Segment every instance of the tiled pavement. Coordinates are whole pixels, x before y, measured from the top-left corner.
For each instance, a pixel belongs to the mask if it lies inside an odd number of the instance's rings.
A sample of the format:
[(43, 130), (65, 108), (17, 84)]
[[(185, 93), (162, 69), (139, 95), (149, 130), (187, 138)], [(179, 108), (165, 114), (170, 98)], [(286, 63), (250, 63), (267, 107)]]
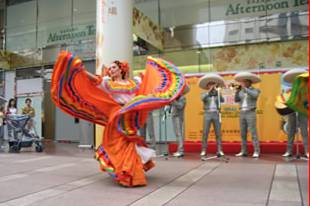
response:
[(25, 150), (18, 154), (0, 153), (0, 206), (9, 206), (30, 205), (35, 206), (90, 205), (113, 205), (117, 206), (128, 205), (140, 205), (197, 206), (201, 205), (222, 206), (261, 206), (265, 205), (274, 206), (305, 206), (309, 205), (308, 188), (308, 162), (300, 161), (287, 162), (278, 155), (262, 155), (261, 159), (245, 158), (237, 158), (230, 156), (230, 161), (226, 163), (217, 159), (204, 162), (200, 161), (198, 154), (188, 154), (182, 159), (170, 158), (166, 160), (160, 157), (156, 159), (156, 167), (147, 173), (148, 183), (147, 187), (125, 188), (120, 186), (113, 182), (109, 176), (99, 171), (97, 162), (93, 158), (93, 152), (89, 150), (82, 150), (71, 144), (49, 144), (44, 153), (36, 153), (29, 150)]

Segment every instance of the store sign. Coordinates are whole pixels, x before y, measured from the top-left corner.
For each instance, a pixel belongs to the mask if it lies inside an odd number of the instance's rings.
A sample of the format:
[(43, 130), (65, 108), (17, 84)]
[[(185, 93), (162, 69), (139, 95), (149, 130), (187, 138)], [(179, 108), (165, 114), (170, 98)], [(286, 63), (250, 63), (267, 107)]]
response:
[(244, 4), (239, 3), (233, 4), (229, 4), (225, 14), (226, 16), (230, 16), (244, 14), (260, 13), (261, 12), (268, 13), (272, 13), (277, 12), (277, 10), (285, 9), (289, 10), (297, 7), (298, 8), (308, 4), (308, 0), (257, 0), (247, 0)]
[(211, 11), (211, 15), (212, 21), (219, 20), (228, 19), (226, 20), (236, 19), (244, 17), (265, 16), (265, 15), (293, 12), (308, 11), (308, 0), (232, 0), (226, 0), (224, 1), (211, 1), (210, 3)]
[(62, 43), (73, 42), (75, 41), (88, 39), (95, 38), (96, 33), (96, 29), (95, 24), (91, 24), (91, 25), (82, 26), (78, 26), (70, 28), (61, 29), (57, 31), (53, 31), (48, 33), (47, 38), (47, 45), (57, 44)]

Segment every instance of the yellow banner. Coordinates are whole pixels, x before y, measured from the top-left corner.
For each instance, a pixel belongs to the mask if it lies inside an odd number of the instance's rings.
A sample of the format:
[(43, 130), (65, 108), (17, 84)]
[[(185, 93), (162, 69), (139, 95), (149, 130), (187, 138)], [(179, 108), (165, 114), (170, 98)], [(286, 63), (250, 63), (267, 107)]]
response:
[[(280, 77), (280, 73), (265, 73), (260, 75), (262, 82), (254, 86), (261, 90), (257, 106), (257, 128), (260, 141), (282, 141), (288, 139), (282, 129), (282, 119), (275, 109), (274, 104), (276, 96), (280, 94), (281, 86)], [(187, 79), (191, 89), (191, 91), (186, 95), (187, 99), (187, 104), (185, 114), (185, 136), (187, 141), (200, 141), (202, 136), (203, 122), (203, 113), (204, 115), (203, 105), (200, 97), (204, 90), (200, 89), (197, 84), (199, 77), (191, 77)], [(234, 102), (234, 91), (229, 88), (222, 89), (222, 94), (226, 101), (222, 105), (222, 129), (221, 127), (223, 141), (240, 141), (239, 112), (239, 105)], [(230, 75), (224, 77), (228, 86), (232, 80), (234, 76)], [(215, 136), (213, 127), (211, 127), (209, 140), (215, 140)], [(248, 134), (248, 140), (252, 140), (250, 134)]]

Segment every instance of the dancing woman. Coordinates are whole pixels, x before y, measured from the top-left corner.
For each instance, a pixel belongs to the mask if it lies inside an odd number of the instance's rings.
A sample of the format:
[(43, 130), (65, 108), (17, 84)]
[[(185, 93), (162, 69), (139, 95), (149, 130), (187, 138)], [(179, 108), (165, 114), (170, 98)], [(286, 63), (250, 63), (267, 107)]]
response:
[(129, 69), (128, 64), (118, 61), (114, 61), (106, 71), (106, 76), (102, 77), (93, 75), (89, 73), (85, 70), (81, 60), (77, 57), (65, 51), (60, 53), (54, 67), (51, 92), (54, 103), (65, 112), (73, 116), (87, 120), (91, 122), (105, 126), (104, 132), (101, 144), (96, 151), (96, 157), (100, 164), (100, 169), (109, 174), (121, 185), (130, 187), (146, 185), (146, 180), (144, 172), (152, 168), (154, 164), (151, 159), (154, 155), (154, 151), (148, 148), (145, 143), (143, 138), (137, 135), (138, 129), (144, 125), (147, 119), (148, 112), (167, 105), (180, 96), (186, 86), (184, 77), (174, 65), (164, 60), (150, 57), (147, 58), (146, 71), (143, 80), (137, 78), (129, 79)]

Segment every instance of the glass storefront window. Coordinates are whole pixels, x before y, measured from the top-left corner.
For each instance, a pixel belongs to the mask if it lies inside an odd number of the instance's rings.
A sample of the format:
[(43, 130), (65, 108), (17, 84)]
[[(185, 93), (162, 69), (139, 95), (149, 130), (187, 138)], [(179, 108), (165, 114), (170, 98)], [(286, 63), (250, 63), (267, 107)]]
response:
[(292, 38), (300, 38), (308, 34), (308, 16), (307, 12), (301, 12), (295, 11), (293, 12), (274, 14), (267, 17), (267, 23), (266, 32), (268, 36), (268, 39), (282, 40), (286, 40)]
[(84, 1), (86, 0), (73, 0), (73, 24), (74, 26), (79, 25), (85, 25), (90, 24), (95, 25), (96, 13), (96, 0), (90, 0)]
[(5, 28), (5, 9), (4, 4), (3, 2), (1, 6), (1, 2), (0, 4), (0, 49), (4, 49), (5, 47), (4, 42), (5, 44), (5, 32), (4, 34)]
[(31, 1), (33, 0), (5, 0), (8, 7), (9, 6), (10, 6), (22, 3)]
[[(96, 0), (87, 1), (79, 0), (33, 0), (31, 1), (17, 1), (11, 2), (10, 6), (7, 7), (7, 25), (6, 29), (7, 41), (7, 49), (11, 51), (21, 51), (27, 49), (45, 48), (46, 47), (64, 44), (79, 44), (85, 40), (91, 39), (95, 40), (96, 8)], [(88, 36), (85, 38), (80, 38), (75, 41), (71, 39), (60, 39), (63, 37), (59, 37), (64, 33), (70, 35), (75, 32), (76, 33), (83, 32), (87, 32)]]
[(6, 48), (11, 51), (21, 50), (24, 49), (35, 48), (36, 46), (36, 1), (29, 1), (27, 2), (7, 7), (7, 16), (6, 39)]
[[(223, 47), (233, 47), (240, 48), (236, 45), (245, 45), (261, 43), (294, 40), (306, 40), (308, 36), (309, 14), (306, 4), (302, 1), (277, 0), (273, 1), (252, 0), (134, 0), (134, 6), (145, 15), (145, 19), (150, 19), (145, 25), (153, 24), (150, 28), (160, 26), (161, 30), (151, 30), (145, 31), (145, 26), (143, 31), (153, 38), (151, 40), (142, 35), (137, 34), (133, 50), (135, 57), (133, 65), (133, 69), (140, 69), (145, 67), (146, 55), (157, 55), (167, 59), (182, 67), (193, 65), (210, 65), (215, 61), (217, 65), (222, 66), (219, 60), (221, 55), (232, 55), (234, 49), (224, 50), (216, 50)], [(69, 49), (86, 59), (95, 59), (95, 48), (96, 0), (17, 0), (15, 1), (8, 1), (6, 29), (7, 49), (13, 51), (18, 51), (22, 54), (23, 50), (43, 48), (43, 59), (51, 62), (59, 49)], [(64, 33), (69, 35), (82, 32), (90, 34), (81, 38), (59, 40), (57, 36)], [(245, 63), (247, 68), (275, 65), (265, 63), (272, 60), (261, 60), (259, 64), (254, 60)], [(196, 71), (205, 71), (210, 66), (203, 66), (192, 69)], [(280, 65), (287, 65), (291, 64), (284, 61)], [(163, 50), (162, 43), (161, 31), (163, 32)], [(238, 57), (232, 60), (238, 62)], [(155, 44), (160, 42), (160, 46)]]
[(185, 25), (190, 25), (204, 23), (209, 21), (209, 1), (207, 0), (190, 0), (192, 1), (184, 0), (159, 0), (160, 2), (160, 10), (161, 22), (161, 26), (165, 28), (174, 26), (175, 27)]
[(71, 0), (52, 0), (54, 1), (46, 0), (38, 0), (39, 11), (38, 14), (38, 47), (44, 47), (56, 41), (57, 43), (57, 33), (54, 32), (63, 32), (60, 30), (70, 29), (72, 25), (72, 4)]
[(159, 4), (158, 0), (134, 0), (134, 7), (136, 8), (149, 18), (156, 24), (159, 24)]
[(240, 39), (241, 41), (244, 40), (244, 42), (250, 43), (251, 42), (259, 39), (258, 31), (257, 20), (259, 18), (253, 17), (255, 18), (250, 18), (241, 20), (240, 22), (240, 26), (241, 32)]
[[(188, 8), (183, 13), (181, 8), (183, 1), (167, 1), (161, 0), (161, 13), (162, 18), (161, 25), (169, 32), (172, 28), (174, 32), (174, 38), (166, 39), (166, 43), (165, 47), (171, 49), (182, 48), (191, 46), (192, 48), (203, 47), (212, 47), (226, 45), (263, 42), (302, 38), (309, 35), (307, 29), (308, 23), (308, 13), (306, 9), (306, 4), (302, 4), (302, 2), (281, 0), (275, 1), (239, 0), (206, 0), (188, 1)], [(210, 17), (206, 18), (195, 19), (195, 15), (200, 11), (204, 11), (204, 14)], [(199, 11), (191, 12), (194, 7), (199, 4), (200, 6)], [(192, 22), (188, 21), (187, 15), (192, 14)], [(183, 16), (178, 18), (178, 14), (173, 13), (174, 9)], [(171, 18), (165, 16), (165, 9)], [(174, 2), (174, 4), (169, 4), (169, 2)], [(204, 19), (204, 22), (199, 21)]]

